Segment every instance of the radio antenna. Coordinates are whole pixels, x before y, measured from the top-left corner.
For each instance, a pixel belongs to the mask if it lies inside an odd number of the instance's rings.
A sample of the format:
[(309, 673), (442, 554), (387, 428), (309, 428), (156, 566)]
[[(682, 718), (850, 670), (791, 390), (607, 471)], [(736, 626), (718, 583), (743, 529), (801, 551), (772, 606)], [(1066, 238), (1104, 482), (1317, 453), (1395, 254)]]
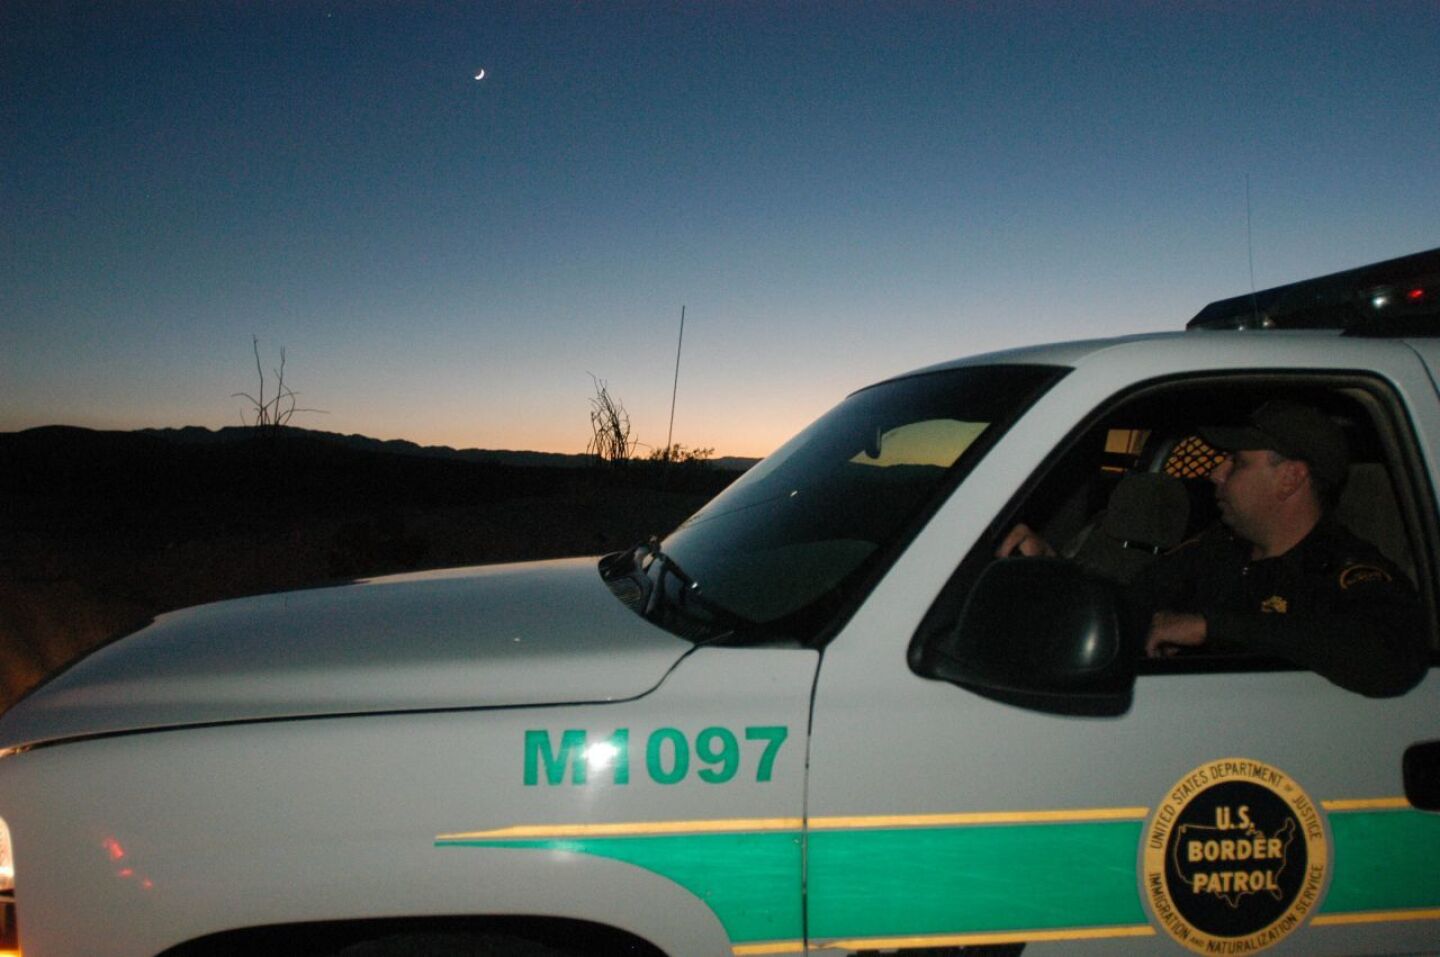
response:
[(672, 389), (672, 406), (670, 416), (669, 428), (665, 450), (667, 464), (674, 454), (672, 441), (673, 437), (673, 427), (676, 403), (678, 392), (678, 378), (680, 365), (681, 351), (683, 347), (683, 335), (685, 319), (685, 307), (682, 303), (682, 308), (680, 320), (679, 341), (677, 345), (677, 354), (675, 366), (674, 383)]
[(1247, 171), (1245, 179), (1246, 216), (1247, 238), (1247, 251), (1249, 262), (1249, 268), (1252, 304), (1252, 322), (1256, 328), (1260, 325), (1254, 266), (1250, 176)]

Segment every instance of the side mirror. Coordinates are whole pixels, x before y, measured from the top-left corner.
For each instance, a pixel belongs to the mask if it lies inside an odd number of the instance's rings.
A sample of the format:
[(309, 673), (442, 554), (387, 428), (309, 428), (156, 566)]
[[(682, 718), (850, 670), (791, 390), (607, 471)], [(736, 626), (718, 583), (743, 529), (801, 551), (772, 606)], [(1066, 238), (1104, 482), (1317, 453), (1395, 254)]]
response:
[(1118, 603), (1111, 584), (1089, 574), (1069, 560), (1043, 558), (1015, 558), (996, 561), (982, 572), (969, 594), (954, 628), (933, 638), (921, 659), (921, 674), (950, 681), (993, 699), (1041, 711), (1066, 714), (1119, 715), (1130, 708), (1136, 665), (1124, 646)]
[(1440, 741), (1429, 741), (1412, 745), (1405, 751), (1402, 762), (1403, 778), (1406, 797), (1412, 806), (1424, 811), (1440, 811)]

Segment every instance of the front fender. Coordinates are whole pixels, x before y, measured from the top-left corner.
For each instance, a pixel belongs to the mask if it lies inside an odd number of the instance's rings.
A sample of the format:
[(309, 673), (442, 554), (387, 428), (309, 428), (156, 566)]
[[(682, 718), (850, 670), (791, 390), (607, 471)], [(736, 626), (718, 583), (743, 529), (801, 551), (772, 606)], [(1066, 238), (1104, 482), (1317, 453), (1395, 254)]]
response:
[[(805, 714), (817, 655), (803, 650), (700, 649), (653, 693), (633, 701), (577, 706), (358, 716), (181, 729), (71, 742), (0, 757), (0, 810), (14, 837), (18, 921), (25, 953), (39, 957), (148, 957), (185, 941), (244, 927), (382, 917), (526, 915), (580, 919), (619, 928), (674, 954), (729, 955), (739, 943), (800, 940), (800, 846), (797, 820), (803, 803)], [(650, 834), (673, 821), (782, 821), (771, 833), (697, 838), (651, 837), (647, 859), (625, 860), (645, 837), (621, 847), (563, 840), (512, 844), (449, 838), (531, 827), (635, 825)], [(633, 734), (630, 778), (593, 771), (577, 784), (573, 762), (559, 775), (535, 760), (534, 735), (559, 742), (567, 731), (588, 730), (592, 741), (608, 739), (621, 727)], [(741, 748), (739, 774), (700, 776), (699, 750), (683, 780), (675, 780), (668, 749), (652, 768), (644, 741), (695, 741), (712, 728), (732, 728)], [(793, 732), (762, 776), (756, 766), (770, 743), (745, 734), (752, 727), (787, 727)], [(702, 845), (722, 862), (697, 883), (694, 850)]]

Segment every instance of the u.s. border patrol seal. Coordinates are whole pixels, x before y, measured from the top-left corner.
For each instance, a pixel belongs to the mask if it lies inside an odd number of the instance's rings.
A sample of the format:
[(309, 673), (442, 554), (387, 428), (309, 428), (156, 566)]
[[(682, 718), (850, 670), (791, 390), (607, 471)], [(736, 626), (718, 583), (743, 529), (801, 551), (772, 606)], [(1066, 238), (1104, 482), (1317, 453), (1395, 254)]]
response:
[(1282, 771), (1262, 762), (1243, 758), (1227, 758), (1207, 763), (1179, 779), (1145, 826), (1142, 849), (1142, 893), (1155, 919), (1171, 937), (1194, 952), (1209, 955), (1239, 955), (1261, 951), (1295, 932), (1318, 906), (1329, 878), (1329, 858), (1325, 824), (1317, 804)]

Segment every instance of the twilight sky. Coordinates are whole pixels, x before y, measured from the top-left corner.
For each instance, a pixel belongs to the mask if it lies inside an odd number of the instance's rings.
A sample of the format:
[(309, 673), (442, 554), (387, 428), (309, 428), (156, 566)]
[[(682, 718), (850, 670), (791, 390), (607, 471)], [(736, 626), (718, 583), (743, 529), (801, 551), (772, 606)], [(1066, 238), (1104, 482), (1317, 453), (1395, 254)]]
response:
[(1249, 290), (1245, 177), (1250, 179), (1255, 283), (1262, 288), (1440, 245), (1440, 4), (1433, 2), (699, 2), (668, 3), (280, 0), (276, 2), (7, 0), (0, 7), (0, 432), (56, 422), (100, 428), (238, 424), (255, 379), (250, 336), (259, 335), (268, 370), (287, 349), (287, 381), (324, 414), (297, 415), (295, 425), (454, 446), (580, 452), (587, 442), (592, 373), (625, 403), (641, 443), (665, 443), (681, 304), (687, 307), (674, 440), (735, 455), (763, 455), (856, 386), (946, 358), (1033, 342), (1178, 328), (1207, 302)]

